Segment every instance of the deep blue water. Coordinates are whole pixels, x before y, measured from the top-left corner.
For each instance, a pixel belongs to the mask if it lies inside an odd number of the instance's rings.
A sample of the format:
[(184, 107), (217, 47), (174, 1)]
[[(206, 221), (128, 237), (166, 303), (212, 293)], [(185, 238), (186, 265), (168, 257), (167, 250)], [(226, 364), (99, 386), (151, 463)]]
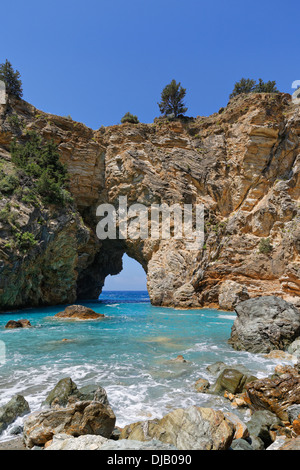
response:
[[(207, 406), (222, 409), (231, 407), (226, 400), (195, 392), (194, 384), (198, 378), (202, 377), (214, 382), (215, 378), (210, 376), (205, 367), (217, 361), (222, 361), (229, 364), (244, 364), (255, 375), (266, 376), (276, 363), (246, 352), (236, 352), (227, 343), (235, 317), (234, 313), (223, 312), (210, 309), (188, 310), (177, 310), (170, 308), (155, 307), (150, 304), (147, 292), (103, 292), (99, 301), (83, 303), (106, 317), (100, 320), (80, 321), (55, 320), (53, 316), (65, 306), (23, 310), (0, 315), (0, 405), (5, 404), (16, 392), (24, 395), (33, 410), (38, 409), (48, 393), (61, 378), (70, 376), (79, 387), (91, 383), (98, 383), (106, 389), (110, 403), (117, 417), (117, 425), (121, 426), (137, 420), (159, 417), (173, 409), (192, 405)], [(10, 330), (4, 328), (8, 320), (27, 318), (34, 328)], [(183, 355), (187, 363), (171, 362), (178, 355)]]

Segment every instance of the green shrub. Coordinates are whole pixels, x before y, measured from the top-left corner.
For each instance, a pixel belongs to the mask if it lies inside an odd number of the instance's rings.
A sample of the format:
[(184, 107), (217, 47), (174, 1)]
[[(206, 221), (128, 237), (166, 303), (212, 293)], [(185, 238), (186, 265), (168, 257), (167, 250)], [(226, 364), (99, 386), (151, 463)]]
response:
[(71, 195), (68, 200), (66, 196), (68, 181), (68, 176), (66, 166), (60, 162), (57, 147), (53, 142), (43, 142), (42, 138), (34, 131), (27, 132), (27, 141), (23, 144), (17, 144), (15, 140), (11, 146), (12, 162), (22, 171), (20, 172), (30, 177), (31, 182), (30, 187), (24, 197), (28, 199), (30, 190), (31, 198), (36, 199), (36, 195), (40, 195), (45, 203), (58, 204), (64, 204), (71, 201)]
[(36, 242), (34, 235), (30, 232), (26, 232), (22, 233), (21, 232), (17, 232), (16, 235), (17, 245), (20, 250), (25, 251), (29, 250), (31, 248), (37, 244), (37, 240)]
[(253, 79), (247, 79), (243, 78), (238, 82), (236, 82), (233, 91), (229, 97), (230, 99), (240, 94), (247, 93), (245, 94), (254, 93), (280, 93), (276, 86), (276, 81), (271, 81), (265, 82), (260, 78), (258, 83)]
[(1, 171), (0, 174), (0, 192), (4, 193), (5, 194), (9, 194), (13, 192), (17, 186), (18, 186), (19, 182), (18, 178), (13, 174), (8, 175), (4, 175), (3, 171)]
[(129, 123), (138, 124), (139, 122), (137, 116), (133, 115), (129, 112), (128, 112), (122, 117), (121, 122), (122, 124), (127, 122)]
[(259, 247), (259, 252), (265, 254), (266, 254), (270, 253), (273, 249), (272, 244), (271, 246), (270, 239), (268, 238), (263, 238), (260, 240)]

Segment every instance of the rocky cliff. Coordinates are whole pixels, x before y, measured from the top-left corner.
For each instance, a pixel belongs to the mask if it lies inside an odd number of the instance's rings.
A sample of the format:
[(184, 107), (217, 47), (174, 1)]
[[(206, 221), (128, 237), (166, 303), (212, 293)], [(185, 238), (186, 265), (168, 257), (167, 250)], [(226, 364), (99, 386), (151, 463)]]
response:
[[(287, 94), (250, 94), (232, 99), (227, 106), (211, 116), (171, 121), (157, 120), (152, 124), (124, 124), (93, 130), (73, 120), (45, 113), (21, 100), (8, 99), (7, 104), (0, 106), (0, 169), (5, 176), (15, 171), (10, 152), (10, 143), (14, 137), (22, 144), (28, 130), (34, 130), (47, 141), (52, 140), (57, 144), (62, 162), (66, 163), (70, 177), (70, 189), (75, 202), (65, 207), (30, 202), (17, 190), (0, 194), (0, 305), (2, 310), (29, 305), (42, 305), (73, 302), (78, 299), (98, 298), (107, 275), (120, 273), (124, 252), (141, 263), (147, 274), (148, 291), (153, 305), (184, 307), (218, 306), (230, 309), (239, 295), (244, 298), (262, 295), (277, 295), (300, 306), (300, 140), (300, 108)], [(127, 196), (128, 204), (138, 202), (148, 206), (154, 203), (205, 204), (205, 243), (200, 251), (189, 251), (181, 240), (99, 240), (96, 236), (96, 207), (105, 201), (117, 206), (119, 196)], [(35, 242), (24, 252), (13, 241), (17, 227), (18, 233), (33, 233)]]

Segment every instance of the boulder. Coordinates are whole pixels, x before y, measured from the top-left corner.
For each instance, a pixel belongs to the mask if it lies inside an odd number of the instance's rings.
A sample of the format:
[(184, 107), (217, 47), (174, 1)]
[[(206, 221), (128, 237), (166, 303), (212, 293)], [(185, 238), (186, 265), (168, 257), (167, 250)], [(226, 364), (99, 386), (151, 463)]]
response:
[(18, 417), (23, 416), (28, 413), (30, 413), (30, 409), (28, 403), (22, 395), (15, 395), (8, 403), (0, 408), (0, 434), (11, 424), (15, 421)]
[(66, 307), (66, 309), (54, 315), (54, 318), (60, 319), (81, 320), (91, 320), (103, 318), (106, 315), (97, 313), (93, 310), (87, 307), (80, 305), (73, 305)]
[(268, 410), (275, 414), (284, 421), (288, 421), (288, 410), (291, 405), (300, 405), (300, 375), (286, 373), (272, 378), (266, 378), (257, 380), (246, 385), (246, 390), (249, 406), (253, 410)]
[(235, 432), (235, 428), (231, 421), (227, 419), (221, 411), (217, 411), (210, 408), (202, 408), (193, 406), (186, 409), (177, 409), (169, 413), (162, 418), (147, 421), (137, 422), (124, 427), (121, 433), (120, 439), (130, 439), (142, 441), (148, 441), (154, 439), (174, 446), (179, 450), (224, 450), (229, 448)]
[(198, 393), (206, 393), (209, 391), (210, 385), (209, 381), (207, 379), (201, 378), (197, 380), (195, 384), (195, 388)]
[(115, 426), (116, 418), (110, 406), (106, 406), (99, 402), (93, 401), (81, 401), (65, 408), (58, 408), (36, 412), (31, 414), (24, 422), (24, 438), (26, 446), (30, 448), (34, 446), (41, 446), (53, 438), (53, 436), (59, 433), (63, 433), (75, 436), (90, 434), (97, 435), (108, 438), (110, 437)]
[(59, 406), (64, 407), (71, 403), (75, 403), (77, 401), (97, 401), (105, 405), (109, 405), (107, 395), (105, 389), (98, 385), (88, 385), (78, 389), (76, 384), (72, 380), (69, 376), (60, 380), (56, 385), (50, 392), (47, 397), (44, 403), (49, 406)]
[(284, 426), (281, 420), (274, 414), (269, 411), (265, 410), (261, 410), (253, 413), (253, 414), (247, 424), (248, 431), (251, 438), (252, 436), (262, 440), (265, 448), (266, 448), (273, 443), (276, 437), (276, 433), (278, 430), (282, 430)]
[(242, 393), (245, 389), (246, 384), (254, 380), (257, 380), (257, 378), (251, 375), (247, 375), (239, 370), (231, 368), (225, 368), (218, 377), (215, 384), (211, 389), (212, 393), (220, 395), (224, 395), (225, 390), (226, 391), (235, 395), (235, 394)]
[(237, 304), (250, 298), (249, 297), (248, 291), (246, 287), (234, 281), (230, 280), (225, 280), (222, 284), (219, 290), (219, 294), (218, 301), (220, 309), (228, 311), (233, 311)]
[(254, 450), (249, 442), (247, 442), (247, 440), (239, 438), (234, 440), (231, 445), (230, 450), (236, 450), (240, 451), (249, 450)]
[(300, 334), (300, 312), (295, 306), (276, 296), (264, 296), (247, 300), (238, 304), (235, 309), (237, 316), (231, 331), (231, 337), (229, 341), (233, 348), (239, 350), (246, 350), (255, 353), (267, 353), (275, 349), (285, 350)]
[(29, 321), (30, 320), (22, 319), (15, 321), (16, 320), (11, 320), (6, 323), (5, 328), (9, 329), (24, 328), (28, 328), (32, 327), (32, 326)]

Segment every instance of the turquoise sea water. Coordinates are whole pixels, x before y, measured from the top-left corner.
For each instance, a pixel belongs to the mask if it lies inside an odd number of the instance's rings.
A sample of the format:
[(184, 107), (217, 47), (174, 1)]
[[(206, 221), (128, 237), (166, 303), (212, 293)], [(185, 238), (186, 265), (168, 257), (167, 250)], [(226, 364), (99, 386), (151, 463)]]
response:
[[(98, 302), (83, 303), (106, 317), (100, 320), (80, 321), (57, 320), (52, 317), (66, 306), (22, 310), (0, 315), (0, 343), (2, 354), (0, 358), (0, 405), (5, 404), (16, 392), (24, 395), (33, 411), (38, 409), (49, 392), (61, 378), (70, 376), (79, 387), (96, 382), (106, 389), (110, 403), (117, 417), (117, 425), (122, 426), (138, 420), (160, 417), (172, 409), (194, 405), (209, 406), (219, 409), (231, 409), (228, 400), (209, 395), (196, 393), (193, 385), (199, 377), (207, 378), (212, 384), (215, 380), (205, 368), (209, 365), (221, 361), (233, 365), (242, 363), (256, 376), (267, 376), (273, 369), (277, 361), (266, 360), (260, 355), (234, 351), (227, 343), (236, 314), (211, 309), (183, 310), (155, 307), (150, 304), (147, 292), (104, 292)], [(16, 319), (27, 318), (34, 328), (28, 329), (5, 330), (5, 324), (11, 319)], [(179, 355), (183, 355), (187, 363), (172, 362)], [(9, 430), (0, 439), (8, 438)]]

